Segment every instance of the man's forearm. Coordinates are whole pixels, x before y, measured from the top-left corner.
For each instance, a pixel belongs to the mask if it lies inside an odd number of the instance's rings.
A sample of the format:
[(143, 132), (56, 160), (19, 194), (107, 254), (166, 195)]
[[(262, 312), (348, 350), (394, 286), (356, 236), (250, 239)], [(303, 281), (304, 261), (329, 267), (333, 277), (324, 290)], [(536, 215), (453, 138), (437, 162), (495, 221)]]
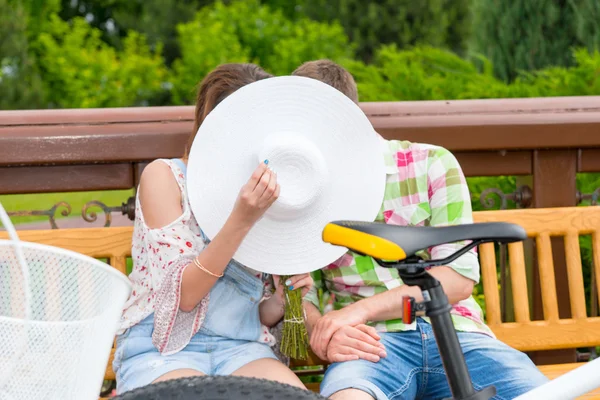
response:
[[(424, 300), (420, 288), (414, 286), (402, 285), (400, 287), (378, 294), (355, 303), (349, 307), (354, 309), (353, 311), (363, 315), (366, 322), (371, 321), (383, 321), (402, 317), (402, 300), (404, 296), (414, 297), (417, 302)], [(436, 267), (429, 270), (430, 274), (440, 281), (450, 303), (454, 304), (469, 297), (472, 292), (474, 282), (469, 279), (464, 277), (449, 267)]]
[(394, 319), (402, 317), (402, 298), (406, 296), (414, 297), (416, 301), (422, 301), (422, 295), (420, 289), (414, 286), (403, 285), (399, 287), (361, 300), (349, 306), (352, 310), (352, 312), (360, 314), (365, 323), (372, 321), (382, 321)]

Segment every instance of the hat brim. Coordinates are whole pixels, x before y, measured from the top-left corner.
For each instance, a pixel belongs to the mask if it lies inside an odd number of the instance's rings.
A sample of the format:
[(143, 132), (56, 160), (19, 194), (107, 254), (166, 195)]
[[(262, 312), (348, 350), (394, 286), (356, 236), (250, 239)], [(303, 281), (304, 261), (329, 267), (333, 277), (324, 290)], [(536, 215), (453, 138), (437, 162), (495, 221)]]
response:
[[(368, 119), (359, 107), (339, 91), (319, 81), (309, 78), (285, 76), (266, 79), (243, 87), (222, 101), (204, 120), (192, 145), (188, 161), (187, 190), (191, 208), (202, 230), (211, 240), (220, 231), (232, 211), (239, 192), (261, 161), (271, 153), (266, 148), (280, 137), (285, 137), (289, 146), (297, 139), (300, 148), (304, 143), (319, 166), (304, 160), (299, 161), (296, 153), (287, 158), (284, 151), (280, 151), (269, 164), (278, 174), (278, 181), (281, 186), (281, 196), (249, 232), (235, 254), (234, 259), (244, 265), (255, 270), (278, 275), (291, 275), (309, 272), (325, 267), (343, 255), (348, 250), (322, 242), (322, 229), (333, 220), (350, 220), (373, 221), (379, 213), (383, 199), (386, 179), (381, 139), (375, 132)], [(285, 202), (294, 196), (309, 196), (291, 206)]]

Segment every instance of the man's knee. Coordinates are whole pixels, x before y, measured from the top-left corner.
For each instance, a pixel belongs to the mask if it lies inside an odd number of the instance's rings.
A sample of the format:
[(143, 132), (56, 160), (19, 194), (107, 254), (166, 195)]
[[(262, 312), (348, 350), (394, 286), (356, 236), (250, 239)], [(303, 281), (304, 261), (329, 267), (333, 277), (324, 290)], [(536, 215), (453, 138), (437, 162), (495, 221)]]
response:
[[(540, 371), (525, 353), (518, 351), (495, 339), (484, 338), (475, 343), (480, 343), (476, 348), (468, 352), (468, 364), (472, 379), (481, 386), (487, 386), (493, 384), (496, 388), (499, 397), (506, 398), (514, 398), (535, 388), (549, 381)], [(474, 346), (473, 341), (469, 345)]]
[(332, 400), (374, 400), (374, 397), (367, 393), (361, 390), (355, 389), (346, 389), (335, 393), (329, 397)]

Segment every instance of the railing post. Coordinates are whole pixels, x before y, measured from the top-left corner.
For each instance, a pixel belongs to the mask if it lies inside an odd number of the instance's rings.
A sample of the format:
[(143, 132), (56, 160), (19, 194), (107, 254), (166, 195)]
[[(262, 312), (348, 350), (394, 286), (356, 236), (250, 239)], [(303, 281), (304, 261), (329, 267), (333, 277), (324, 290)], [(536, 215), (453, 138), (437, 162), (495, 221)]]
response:
[[(550, 207), (559, 207), (576, 206), (577, 202), (576, 196), (577, 150), (573, 149), (563, 149), (559, 150), (535, 150), (533, 160), (533, 207), (537, 208)], [(564, 243), (562, 238), (552, 238), (552, 247), (559, 312), (560, 318), (569, 318), (571, 314), (569, 299), (569, 292)], [(534, 352), (530, 354), (534, 362), (539, 365), (547, 364), (572, 363), (577, 361), (575, 349), (568, 349), (542, 352)], [(542, 319), (543, 313), (538, 268), (534, 268), (533, 319)]]

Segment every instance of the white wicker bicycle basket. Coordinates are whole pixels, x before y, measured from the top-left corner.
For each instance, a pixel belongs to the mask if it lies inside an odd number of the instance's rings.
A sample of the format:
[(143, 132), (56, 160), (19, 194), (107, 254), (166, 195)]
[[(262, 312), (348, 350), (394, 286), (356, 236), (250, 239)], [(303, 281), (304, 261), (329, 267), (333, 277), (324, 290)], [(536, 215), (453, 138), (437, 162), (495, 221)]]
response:
[(113, 341), (124, 304), (129, 296), (132, 287), (126, 276), (106, 264), (87, 256), (55, 247), (20, 241), (6, 212), (0, 203), (0, 220), (9, 234), (11, 240), (0, 240), (0, 399), (13, 400), (70, 399), (85, 400), (98, 398)]

